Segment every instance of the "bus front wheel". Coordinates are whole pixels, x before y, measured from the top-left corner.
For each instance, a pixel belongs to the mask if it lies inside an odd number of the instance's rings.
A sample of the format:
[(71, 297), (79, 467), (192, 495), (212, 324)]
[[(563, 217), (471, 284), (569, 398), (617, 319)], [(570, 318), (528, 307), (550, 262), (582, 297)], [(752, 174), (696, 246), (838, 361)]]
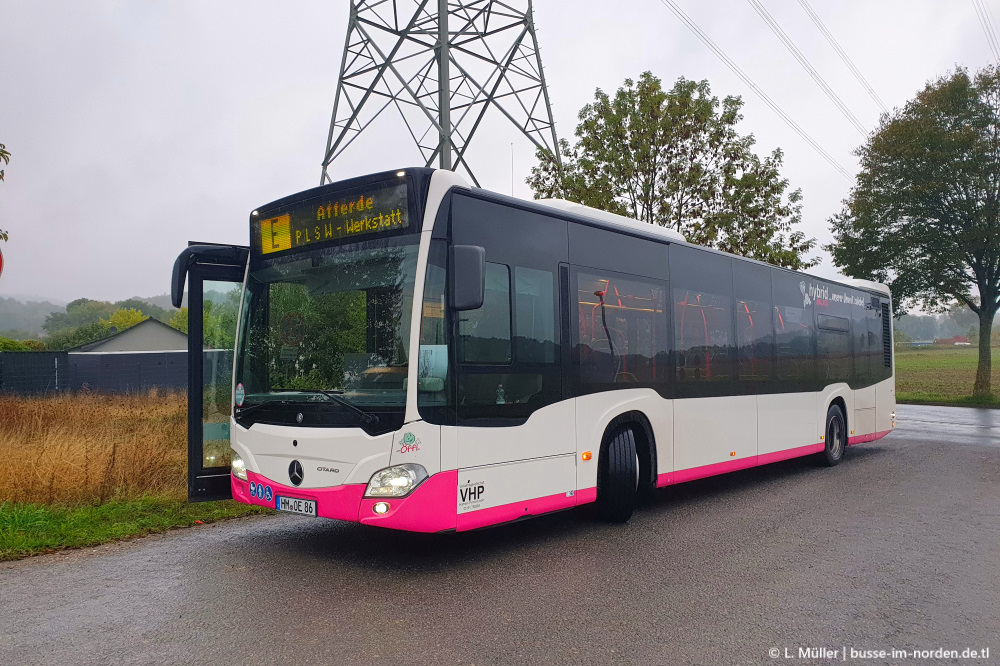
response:
[(597, 502), (601, 517), (607, 521), (617, 523), (627, 522), (632, 515), (636, 504), (638, 482), (639, 466), (635, 434), (629, 425), (612, 432), (601, 452), (598, 469)]
[(843, 460), (847, 442), (846, 423), (842, 409), (839, 405), (834, 404), (829, 407), (826, 423), (824, 451), (820, 455), (822, 461), (828, 466), (835, 466)]

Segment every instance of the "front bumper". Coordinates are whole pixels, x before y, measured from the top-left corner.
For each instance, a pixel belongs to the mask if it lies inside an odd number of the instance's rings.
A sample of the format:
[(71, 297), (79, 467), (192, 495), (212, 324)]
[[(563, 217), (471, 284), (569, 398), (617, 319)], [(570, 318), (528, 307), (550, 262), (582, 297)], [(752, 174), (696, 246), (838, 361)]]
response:
[[(428, 478), (406, 498), (364, 498), (366, 484), (354, 484), (323, 488), (298, 488), (277, 483), (248, 470), (248, 481), (243, 481), (231, 475), (233, 499), (243, 503), (275, 509), (275, 496), (288, 496), (316, 501), (318, 517), (341, 520), (417, 532), (436, 532), (455, 529), (457, 517), (457, 470), (438, 473)], [(251, 482), (262, 485), (271, 492), (265, 494), (269, 501), (252, 495), (249, 488)], [(387, 502), (390, 508), (385, 514), (376, 514), (372, 508), (378, 502)]]

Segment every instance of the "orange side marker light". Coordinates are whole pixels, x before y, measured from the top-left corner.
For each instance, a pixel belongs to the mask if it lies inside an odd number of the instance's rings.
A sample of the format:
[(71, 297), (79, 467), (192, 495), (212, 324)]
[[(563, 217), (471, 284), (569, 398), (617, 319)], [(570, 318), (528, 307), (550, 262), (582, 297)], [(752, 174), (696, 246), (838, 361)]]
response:
[(734, 452), (733, 450), (730, 454), (731, 457), (734, 457), (736, 454), (735, 450)]
[(586, 451), (582, 453), (582, 460), (587, 461), (591, 460), (592, 456), (592, 454), (590, 451)]

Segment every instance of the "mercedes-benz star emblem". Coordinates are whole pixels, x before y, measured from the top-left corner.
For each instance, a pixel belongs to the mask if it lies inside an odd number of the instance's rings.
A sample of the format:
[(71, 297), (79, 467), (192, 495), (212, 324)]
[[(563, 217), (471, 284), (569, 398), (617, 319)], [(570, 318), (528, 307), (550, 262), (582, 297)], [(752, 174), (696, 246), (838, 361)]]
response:
[(293, 460), (289, 467), (289, 479), (294, 486), (299, 486), (303, 480), (303, 468), (298, 460)]
[(296, 416), (296, 421), (301, 424), (303, 421), (304, 417), (302, 413), (298, 413)]

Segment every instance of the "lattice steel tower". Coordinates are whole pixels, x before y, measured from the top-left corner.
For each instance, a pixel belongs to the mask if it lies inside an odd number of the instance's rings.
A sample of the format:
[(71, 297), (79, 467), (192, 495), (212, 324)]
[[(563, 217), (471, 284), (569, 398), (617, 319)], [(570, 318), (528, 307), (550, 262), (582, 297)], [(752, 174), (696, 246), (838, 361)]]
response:
[(552, 152), (561, 165), (553, 119), (535, 33), (531, 0), (351, 0), (348, 29), (320, 183), (329, 183), (328, 166), (389, 106), (396, 106), (429, 167), (436, 161), (441, 168), (455, 170), (460, 166), (479, 184), (466, 159), (466, 151), (489, 108), (494, 108), (520, 129), (535, 146)]

